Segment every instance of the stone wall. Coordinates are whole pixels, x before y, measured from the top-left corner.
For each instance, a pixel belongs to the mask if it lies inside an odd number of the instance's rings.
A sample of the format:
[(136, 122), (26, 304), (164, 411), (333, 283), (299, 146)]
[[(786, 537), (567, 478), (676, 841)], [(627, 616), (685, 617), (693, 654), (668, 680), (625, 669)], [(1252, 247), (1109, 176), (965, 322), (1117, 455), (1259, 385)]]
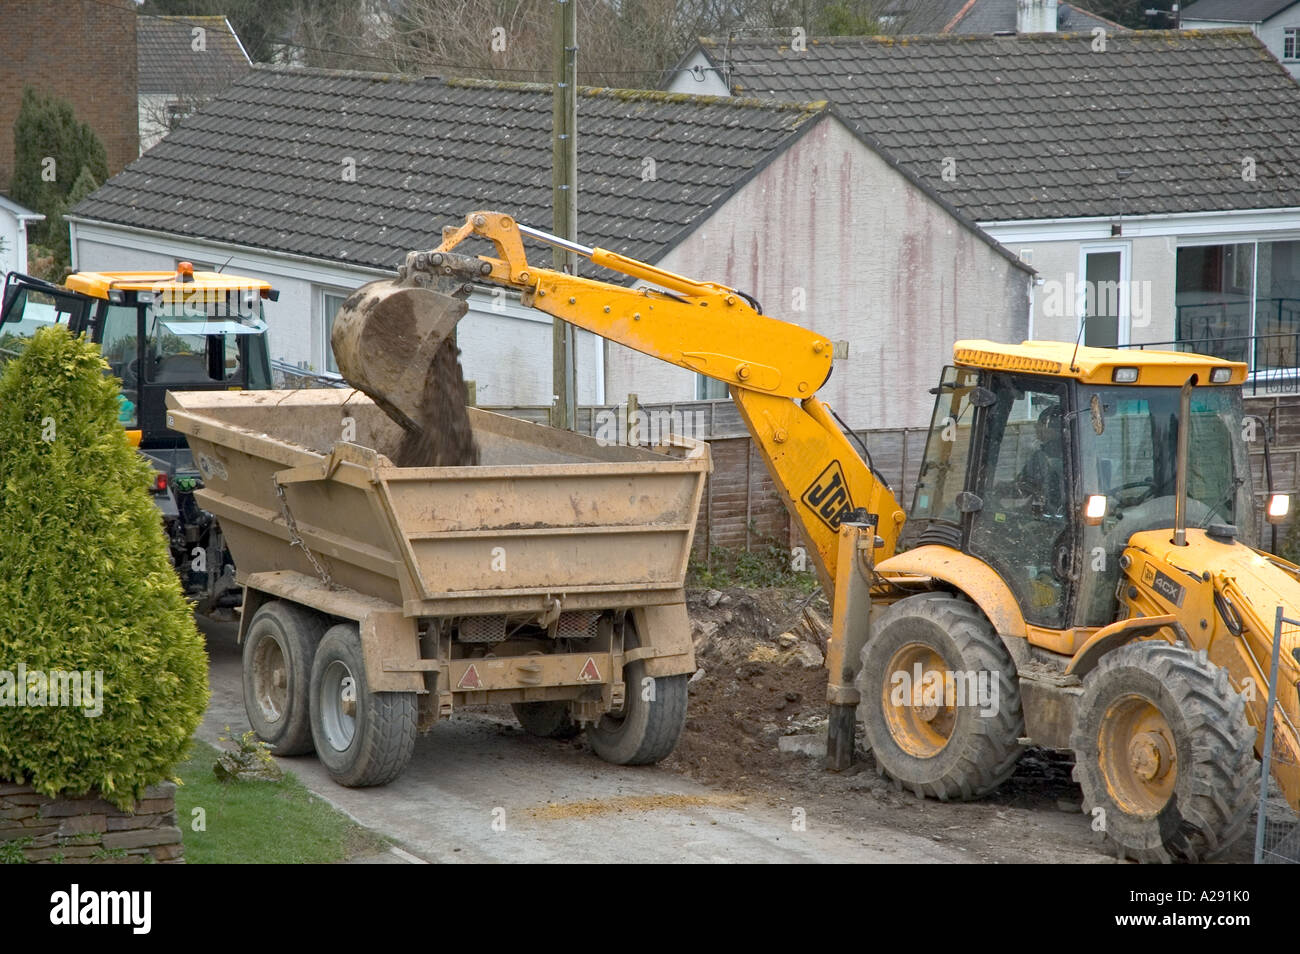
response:
[(183, 845), (175, 810), (175, 785), (169, 782), (149, 787), (130, 814), (92, 794), (74, 798), (50, 798), (25, 785), (0, 781), (0, 859), (10, 855), (15, 841), (27, 862), (52, 863), (183, 863)]

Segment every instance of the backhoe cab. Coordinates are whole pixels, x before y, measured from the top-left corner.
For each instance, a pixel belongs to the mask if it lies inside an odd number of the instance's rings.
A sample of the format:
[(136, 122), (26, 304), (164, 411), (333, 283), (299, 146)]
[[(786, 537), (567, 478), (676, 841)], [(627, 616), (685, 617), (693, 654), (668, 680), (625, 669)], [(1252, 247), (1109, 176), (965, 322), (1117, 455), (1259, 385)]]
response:
[(203, 612), (237, 604), (238, 596), (225, 547), (213, 517), (199, 509), (192, 496), (203, 480), (182, 436), (166, 426), (165, 394), (170, 390), (267, 389), (272, 383), (262, 302), (279, 296), (265, 281), (213, 272), (195, 271), (192, 265), (182, 261), (175, 272), (77, 272), (61, 286), (15, 272), (6, 274), (0, 317), (0, 362), (17, 355), (38, 328), (63, 323), (73, 335), (83, 334), (99, 346), (111, 373), (121, 381), (118, 418), (155, 469), (154, 498), (163, 516), (175, 562), (189, 596), (198, 599)]

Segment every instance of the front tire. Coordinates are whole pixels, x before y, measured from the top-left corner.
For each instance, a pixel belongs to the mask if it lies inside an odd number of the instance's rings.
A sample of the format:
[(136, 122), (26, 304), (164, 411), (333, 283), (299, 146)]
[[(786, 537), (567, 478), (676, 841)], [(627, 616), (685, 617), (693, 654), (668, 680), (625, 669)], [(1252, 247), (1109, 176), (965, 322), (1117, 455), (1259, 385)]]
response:
[(1074, 778), (1082, 786), (1084, 811), (1100, 820), (1107, 837), (1121, 855), (1143, 862), (1199, 861), (1213, 858), (1234, 843), (1246, 830), (1254, 803), (1254, 785), (1259, 775), (1254, 758), (1255, 733), (1247, 721), (1244, 700), (1230, 687), (1227, 671), (1210, 663), (1205, 653), (1152, 640), (1132, 643), (1107, 653), (1085, 680), (1071, 740), (1076, 759)]
[(354, 622), (332, 626), (321, 640), (313, 663), (311, 677), (311, 728), (317, 754), (334, 781), (349, 788), (387, 784), (399, 776), (412, 757), (417, 731), (417, 697), (413, 692), (371, 692), (368, 687), (358, 627)]
[(860, 714), (866, 736), (880, 772), (918, 795), (945, 800), (971, 800), (993, 791), (1011, 776), (1022, 752), (1019, 741), (1024, 732), (1017, 673), (1008, 652), (986, 618), (972, 604), (944, 593), (924, 593), (898, 601), (883, 612), (863, 649), (857, 685), (861, 695)]
[(309, 687), (312, 665), (317, 646), (325, 630), (325, 623), (319, 616), (289, 602), (274, 601), (263, 604), (256, 612), (245, 635), (242, 659), (242, 677), (245, 708), (250, 724), (259, 738), (268, 743), (272, 755), (291, 756), (310, 753), (313, 747), (309, 714)]

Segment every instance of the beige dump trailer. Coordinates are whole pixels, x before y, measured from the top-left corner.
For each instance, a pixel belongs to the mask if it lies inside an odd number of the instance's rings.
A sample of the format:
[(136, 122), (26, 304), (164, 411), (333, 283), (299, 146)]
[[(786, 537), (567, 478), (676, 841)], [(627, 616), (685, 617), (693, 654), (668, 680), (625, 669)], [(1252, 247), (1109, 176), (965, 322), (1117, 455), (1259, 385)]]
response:
[(246, 707), (252, 726), (278, 755), (315, 751), (337, 782), (351, 786), (384, 784), (402, 773), (417, 735), (462, 705), (511, 703), (524, 729), (541, 736), (570, 737), (585, 727), (594, 752), (620, 765), (655, 762), (670, 754), (685, 721), (686, 679), (695, 666), (682, 586), (699, 504), (710, 463), (706, 444), (677, 437), (655, 449), (616, 445), (470, 408), (482, 462), (477, 466), (398, 468), (382, 451), (396, 449), (402, 432), (375, 404), (355, 391), (329, 390), (170, 393), (167, 425), (186, 435), (205, 484), (196, 499), (219, 519), (245, 591), (240, 627)]

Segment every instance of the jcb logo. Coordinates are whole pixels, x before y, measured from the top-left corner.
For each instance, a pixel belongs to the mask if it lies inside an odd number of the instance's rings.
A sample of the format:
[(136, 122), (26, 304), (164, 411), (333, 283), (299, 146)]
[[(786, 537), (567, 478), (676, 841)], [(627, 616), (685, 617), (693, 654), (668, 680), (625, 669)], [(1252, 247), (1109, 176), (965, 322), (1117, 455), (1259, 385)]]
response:
[(802, 500), (833, 531), (837, 532), (842, 521), (854, 508), (839, 461), (833, 461), (804, 492)]

